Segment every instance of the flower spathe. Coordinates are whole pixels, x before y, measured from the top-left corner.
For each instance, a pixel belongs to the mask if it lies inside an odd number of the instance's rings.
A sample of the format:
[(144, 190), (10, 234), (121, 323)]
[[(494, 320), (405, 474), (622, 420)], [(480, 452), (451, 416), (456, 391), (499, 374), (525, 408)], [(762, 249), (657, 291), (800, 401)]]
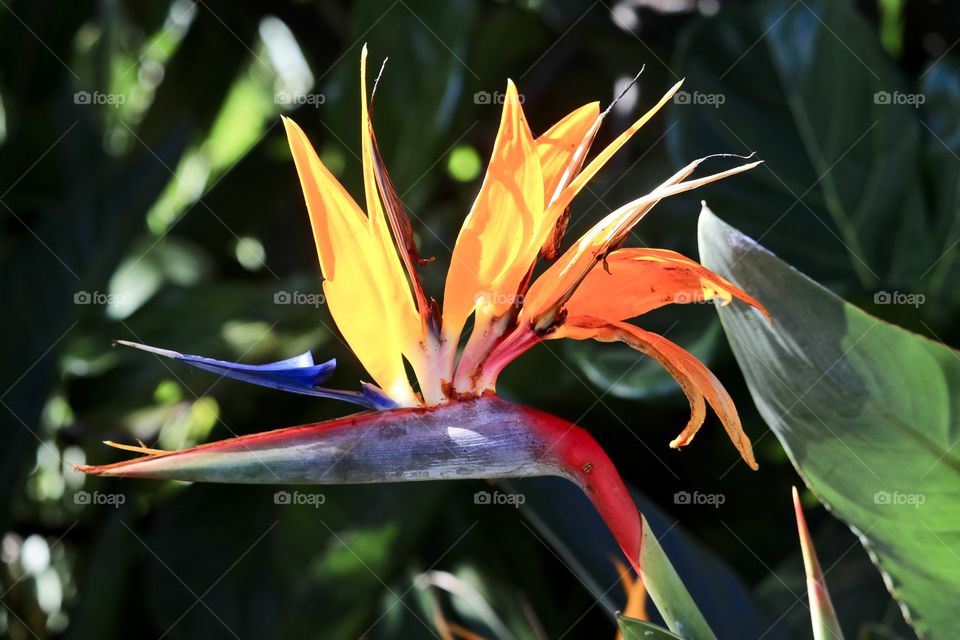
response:
[[(342, 399), (398, 416), (407, 425), (426, 416), (461, 416), (455, 406), (497, 407), (488, 401), (475, 403), (495, 392), (497, 377), (504, 367), (538, 342), (559, 339), (621, 341), (657, 360), (675, 377), (691, 404), (691, 419), (671, 447), (687, 445), (704, 421), (707, 403), (714, 409), (744, 460), (756, 469), (751, 447), (728, 393), (703, 364), (673, 342), (626, 322), (665, 304), (715, 300), (727, 305), (736, 297), (765, 313), (758, 302), (726, 280), (692, 260), (670, 250), (623, 247), (632, 230), (660, 200), (756, 167), (756, 161), (700, 178), (691, 178), (703, 159), (690, 163), (650, 192), (610, 212), (564, 250), (563, 243), (571, 202), (614, 154), (672, 98), (680, 83), (600, 152), (590, 157), (590, 147), (607, 114), (596, 102), (578, 108), (537, 137), (528, 126), (516, 86), (508, 80), (500, 123), (483, 183), (455, 241), (440, 305), (421, 286), (411, 223), (380, 156), (368, 105), (365, 46), (361, 58), (361, 163), (364, 187), (362, 208), (322, 163), (302, 129), (288, 117), (283, 121), (307, 207), (318, 254), (327, 306), (344, 339), (374, 382), (354, 393), (319, 388), (332, 371), (333, 362), (316, 366), (308, 355), (262, 368), (236, 365), (134, 345), (239, 379), (296, 392)], [(83, 468), (88, 472), (138, 475), (136, 465), (168, 469), (171, 455), (129, 446), (149, 456), (112, 466)], [(582, 465), (567, 476), (590, 474), (601, 457), (581, 435), (581, 446), (563, 460)], [(519, 424), (547, 424), (527, 410), (502, 410)], [(595, 473), (580, 484), (595, 493), (604, 491)], [(561, 433), (551, 428), (529, 427), (541, 435)], [(630, 524), (626, 539), (640, 540), (634, 525)], [(533, 276), (539, 262), (550, 263), (538, 278)], [(465, 341), (461, 335), (471, 317), (473, 329)], [(634, 545), (617, 536), (629, 557)], [(611, 504), (626, 505), (622, 491)], [(205, 460), (211, 459), (211, 445), (203, 445)], [(407, 362), (415, 377), (415, 385), (406, 372)], [(608, 472), (622, 485), (610, 464)]]

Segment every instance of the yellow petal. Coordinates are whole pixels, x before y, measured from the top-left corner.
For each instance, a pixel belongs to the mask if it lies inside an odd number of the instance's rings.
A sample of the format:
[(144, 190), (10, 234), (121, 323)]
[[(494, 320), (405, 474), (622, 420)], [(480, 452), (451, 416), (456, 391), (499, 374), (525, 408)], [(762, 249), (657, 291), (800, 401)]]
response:
[[(411, 285), (420, 283), (409, 280), (406, 269), (398, 253), (399, 238), (396, 244), (381, 198), (387, 199), (381, 192), (377, 177), (377, 157), (372, 121), (369, 114), (366, 77), (367, 61), (367, 48), (364, 44), (361, 55), (361, 152), (367, 215), (372, 241), (378, 248), (375, 256), (370, 256), (370, 261), (381, 287), (385, 301), (389, 304), (391, 328), (399, 340), (402, 353), (411, 362), (423, 389), (428, 386), (427, 376), (433, 375), (424, 356), (425, 328), (414, 300)], [(416, 275), (410, 264), (410, 278), (415, 279)], [(389, 182), (389, 177), (381, 174), (381, 178)], [(385, 171), (381, 165), (380, 172)]]
[(448, 340), (455, 342), (471, 312), (479, 306), (486, 317), (497, 317), (514, 305), (514, 297), (541, 247), (536, 243), (544, 206), (544, 182), (534, 141), (521, 107), (516, 87), (509, 81), (500, 126), (486, 175), (479, 194), (461, 229), (454, 248), (445, 286), (443, 305), (443, 331)]
[(765, 309), (753, 298), (725, 279), (694, 261), (678, 253), (664, 249), (628, 248), (614, 251), (607, 256), (602, 268), (592, 268), (564, 306), (570, 316), (594, 316), (614, 320), (624, 320), (641, 315), (666, 304), (702, 302), (718, 298), (726, 305), (735, 297), (766, 313)]
[(663, 337), (623, 322), (611, 322), (596, 317), (578, 316), (568, 318), (549, 338), (593, 339), (603, 342), (621, 341), (656, 360), (675, 378), (687, 397), (691, 407), (691, 418), (679, 436), (669, 443), (672, 448), (678, 448), (690, 443), (702, 424), (705, 416), (704, 397), (718, 415), (731, 440), (743, 458), (752, 469), (758, 468), (749, 439), (743, 430), (735, 405), (726, 390), (709, 369), (693, 356), (679, 346)]
[(324, 280), (323, 287), (330, 312), (345, 340), (369, 373), (390, 397), (402, 405), (417, 405), (418, 401), (411, 388), (404, 369), (402, 355), (405, 338), (396, 328), (400, 323), (393, 321), (405, 301), (394, 286), (381, 284), (386, 261), (382, 245), (372, 232), (369, 221), (352, 198), (322, 163), (302, 130), (289, 117), (283, 120), (308, 209)]

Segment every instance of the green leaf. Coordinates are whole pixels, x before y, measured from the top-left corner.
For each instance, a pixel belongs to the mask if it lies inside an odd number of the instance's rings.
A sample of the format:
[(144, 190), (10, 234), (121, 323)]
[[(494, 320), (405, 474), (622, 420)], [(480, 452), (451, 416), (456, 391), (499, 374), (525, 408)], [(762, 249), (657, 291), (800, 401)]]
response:
[(960, 235), (960, 216), (956, 215), (960, 205), (960, 126), (960, 111), (956, 108), (960, 98), (960, 65), (948, 58), (928, 69), (919, 88), (924, 99), (924, 134), (923, 159), (926, 171), (931, 175), (930, 200), (931, 219), (936, 233), (936, 261), (932, 261), (923, 277), (932, 298), (942, 293), (949, 297), (953, 308), (936, 305), (931, 311), (950, 319), (959, 302), (957, 288), (949, 286), (960, 270), (957, 258)]
[[(548, 544), (602, 608), (609, 613), (624, 609), (625, 603), (619, 577), (612, 559), (622, 558), (622, 553), (588, 499), (572, 483), (556, 478), (529, 478), (499, 482), (511, 492), (524, 494), (527, 500), (521, 509), (542, 541)], [(665, 513), (651, 499), (632, 489), (631, 495), (645, 519), (645, 531), (657, 534), (657, 554), (667, 556), (699, 610), (720, 637), (758, 637), (764, 634), (765, 640), (779, 640), (789, 637), (776, 620), (779, 610), (772, 617), (765, 614), (729, 566), (685, 530), (672, 515)], [(661, 621), (653, 607), (648, 607), (653, 622)]]
[[(730, 204), (731, 221), (783, 251), (784, 258), (818, 277), (842, 277), (845, 285), (870, 293), (881, 280), (918, 286), (916, 280), (936, 257), (937, 237), (926, 223), (920, 169), (920, 128), (916, 94), (905, 84), (878, 40), (875, 30), (848, 0), (775, 1), (750, 3), (735, 11), (724, 11), (692, 30), (678, 60), (679, 74), (686, 77), (687, 103), (672, 105), (679, 124), (671, 130), (671, 146), (681, 160), (719, 152), (757, 153), (767, 164), (740, 179), (714, 187), (716, 206)], [(894, 224), (899, 232), (892, 236), (888, 231)]]
[(669, 631), (651, 623), (623, 616), (618, 614), (618, 624), (624, 640), (661, 640), (682, 639), (682, 637), (674, 634)]
[(640, 563), (647, 592), (666, 622), (669, 628), (683, 637), (699, 640), (707, 640), (715, 637), (712, 631), (664, 552), (657, 538), (644, 516)]
[(877, 319), (844, 301), (795, 270), (705, 209), (699, 224), (702, 262), (757, 297), (771, 313), (772, 323), (736, 304), (720, 310), (721, 320), (760, 413), (785, 448), (798, 471), (823, 503), (860, 536), (915, 629), (925, 638), (953, 637), (960, 591), (956, 578), (960, 573), (960, 504), (955, 497), (960, 486), (960, 460), (956, 446), (960, 437), (960, 353)]

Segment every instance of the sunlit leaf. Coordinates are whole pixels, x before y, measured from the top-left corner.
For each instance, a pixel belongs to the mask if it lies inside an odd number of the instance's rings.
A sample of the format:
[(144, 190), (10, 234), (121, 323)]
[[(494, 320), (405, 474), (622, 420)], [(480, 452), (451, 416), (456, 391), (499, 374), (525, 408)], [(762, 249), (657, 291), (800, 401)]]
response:
[(960, 534), (960, 505), (955, 497), (960, 481), (960, 460), (956, 451), (960, 436), (960, 354), (943, 345), (880, 321), (837, 297), (705, 210), (700, 219), (701, 256), (705, 264), (755, 294), (772, 314), (770, 325), (732, 306), (720, 309), (721, 319), (760, 413), (787, 451), (798, 470), (819, 499), (860, 536), (894, 594), (905, 605), (909, 620), (925, 638), (951, 638), (956, 626), (955, 606), (960, 599), (960, 557), (955, 550)]

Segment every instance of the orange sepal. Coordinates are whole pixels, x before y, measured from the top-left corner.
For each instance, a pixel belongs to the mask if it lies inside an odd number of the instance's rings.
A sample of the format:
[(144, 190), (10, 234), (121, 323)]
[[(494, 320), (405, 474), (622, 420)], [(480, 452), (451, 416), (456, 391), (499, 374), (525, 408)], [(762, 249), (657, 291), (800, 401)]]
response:
[(603, 342), (619, 341), (655, 359), (675, 378), (687, 397), (691, 407), (691, 417), (685, 428), (669, 445), (674, 449), (690, 444), (705, 419), (704, 397), (717, 414), (734, 445), (748, 465), (754, 470), (758, 468), (749, 439), (743, 430), (737, 411), (732, 399), (719, 381), (708, 368), (692, 355), (679, 346), (663, 337), (626, 323), (586, 316), (570, 317), (548, 337), (553, 338), (593, 339)]
[(756, 308), (769, 318), (767, 311), (752, 297), (728, 281), (695, 261), (676, 252), (664, 249), (626, 248), (614, 251), (607, 256), (602, 268), (593, 268), (577, 288), (564, 307), (570, 316), (594, 316), (618, 321), (635, 317), (667, 304), (702, 302), (719, 299), (724, 306), (735, 297)]
[(534, 242), (544, 208), (544, 182), (534, 140), (523, 112), (515, 85), (509, 81), (499, 130), (485, 178), (479, 194), (458, 235), (446, 280), (443, 303), (443, 331), (448, 340), (456, 341), (469, 315), (477, 308), (488, 318), (497, 317), (514, 305), (514, 298), (539, 249)]

